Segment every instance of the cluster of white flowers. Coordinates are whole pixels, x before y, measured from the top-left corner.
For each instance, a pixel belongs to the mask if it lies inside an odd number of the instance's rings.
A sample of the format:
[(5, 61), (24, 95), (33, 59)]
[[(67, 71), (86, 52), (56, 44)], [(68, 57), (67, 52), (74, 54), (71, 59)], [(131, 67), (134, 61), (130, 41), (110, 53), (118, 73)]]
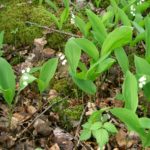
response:
[[(132, 6), (131, 4), (130, 8), (130, 12), (134, 17), (136, 14), (136, 9), (133, 4)], [(141, 1), (137, 2), (137, 5), (141, 5), (145, 0), (139, 0)]]
[(23, 85), (25, 86), (29, 85), (28, 84), (27, 80), (29, 79), (27, 75), (25, 74), (28, 73), (29, 73), (31, 69), (29, 67), (25, 69), (24, 69), (21, 71), (23, 75), (22, 77), (23, 81)]
[(141, 1), (137, 2), (137, 5), (143, 4), (142, 3), (146, 0), (139, 0)]
[(72, 12), (71, 15), (71, 24), (75, 24), (75, 16)]
[(143, 88), (143, 87), (146, 83), (146, 76), (144, 74), (139, 80), (139, 88)]
[(130, 8), (130, 13), (134, 16), (135, 16), (135, 12), (136, 10), (134, 6), (132, 4)]
[(62, 65), (66, 65), (67, 61), (65, 58), (65, 55), (63, 53), (59, 53), (58, 55), (59, 59), (63, 62), (61, 62)]

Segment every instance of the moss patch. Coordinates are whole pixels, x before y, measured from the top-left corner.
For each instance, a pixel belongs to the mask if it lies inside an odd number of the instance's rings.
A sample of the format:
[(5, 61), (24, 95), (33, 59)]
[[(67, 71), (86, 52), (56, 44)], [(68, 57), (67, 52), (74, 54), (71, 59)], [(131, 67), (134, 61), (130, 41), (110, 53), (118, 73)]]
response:
[[(70, 105), (69, 101), (71, 100), (64, 100), (60, 103), (59, 103), (52, 108), (53, 111), (57, 113), (58, 113), (59, 117), (60, 117), (59, 122), (60, 120), (60, 125), (64, 127), (63, 128), (69, 129), (68, 130), (73, 128), (73, 124), (71, 124), (75, 121), (79, 121), (84, 107), (82, 107), (84, 106), (80, 104), (80, 105), (78, 104), (74, 106), (68, 106)], [(57, 98), (52, 100), (51, 99), (50, 104), (52, 104), (59, 101), (60, 99), (61, 98)]]
[(26, 21), (35, 22), (41, 25), (45, 25), (49, 26), (51, 23), (52, 22), (49, 16), (49, 12), (42, 6), (34, 6), (34, 4), (23, 3), (19, 3), (19, 1), (13, 1), (9, 3), (8, 3), (4, 9), (0, 11), (0, 20), (1, 18), (0, 25), (0, 30), (4, 30), (5, 32), (4, 42), (10, 44), (14, 44), (14, 34), (10, 33), (17, 28), (18, 30), (18, 32), (16, 32), (16, 40), (17, 46), (25, 45), (29, 45), (33, 43), (34, 38), (36, 38), (42, 36), (42, 29), (39, 28), (34, 26), (30, 26), (26, 24)]

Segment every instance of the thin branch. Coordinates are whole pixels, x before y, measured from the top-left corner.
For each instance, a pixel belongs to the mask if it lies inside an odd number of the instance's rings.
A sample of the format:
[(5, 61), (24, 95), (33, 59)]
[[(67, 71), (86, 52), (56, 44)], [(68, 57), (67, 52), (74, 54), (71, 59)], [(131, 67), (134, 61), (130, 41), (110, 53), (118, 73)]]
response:
[(26, 23), (33, 26), (37, 26), (37, 27), (45, 29), (50, 31), (55, 32), (62, 34), (64, 34), (68, 36), (80, 38), (81, 36), (67, 32), (55, 29), (47, 27), (48, 26), (43, 26), (38, 24), (34, 22), (25, 21), (27, 22)]
[(60, 103), (67, 98), (69, 97), (67, 95), (66, 97), (56, 102), (49, 106), (41, 113), (36, 117), (35, 116), (35, 120), (34, 118), (31, 123), (20, 133), (15, 136), (17, 137), (16, 142), (18, 138), (20, 138), (26, 131), (27, 133), (28, 128), (30, 128), (35, 121), (39, 118), (46, 112), (50, 109), (55, 105), (59, 103)]
[(79, 132), (81, 124), (83, 120), (84, 115), (87, 109), (87, 104), (82, 112), (79, 122), (78, 127), (77, 127), (74, 139), (78, 140), (77, 141), (77, 145), (76, 143), (74, 150), (81, 144), (79, 138), (78, 139), (79, 135)]

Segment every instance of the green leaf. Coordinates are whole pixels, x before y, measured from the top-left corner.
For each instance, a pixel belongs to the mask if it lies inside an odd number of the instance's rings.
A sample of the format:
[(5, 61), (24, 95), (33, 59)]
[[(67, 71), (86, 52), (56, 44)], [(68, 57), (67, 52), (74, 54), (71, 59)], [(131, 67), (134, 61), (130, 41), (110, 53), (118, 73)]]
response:
[(74, 39), (70, 39), (66, 44), (65, 49), (65, 54), (67, 58), (67, 60), (71, 69), (71, 72), (75, 74), (76, 74), (76, 70), (79, 63), (80, 58), (81, 54), (81, 50), (79, 46), (74, 42)]
[(96, 70), (95, 74), (99, 75), (98, 76), (102, 73), (110, 68), (115, 62), (115, 60), (111, 58), (108, 58), (104, 60), (99, 64), (97, 69)]
[(16, 88), (15, 76), (12, 68), (10, 64), (4, 59), (0, 57), (0, 86), (2, 89), (2, 91), (1, 91), (3, 95), (6, 102), (7, 102), (10, 106), (12, 102), (15, 94), (15, 86)]
[(132, 28), (127, 26), (122, 26), (118, 28), (117, 28), (113, 31), (110, 33), (109, 33), (104, 42), (102, 46), (101, 55), (102, 56), (106, 55), (108, 53), (117, 48), (119, 48), (125, 45), (131, 41), (132, 39)]
[(54, 75), (57, 67), (58, 62), (58, 58), (54, 58), (50, 59), (46, 62), (45, 62), (41, 68), (39, 77), (38, 82), (38, 87), (40, 91), (41, 94), (45, 89), (46, 89), (49, 84), (50, 81)]
[(82, 20), (84, 19), (79, 18), (81, 17), (76, 16), (75, 19), (75, 24), (80, 30), (83, 34), (85, 37), (85, 29), (86, 23)]
[(136, 79), (134, 75), (129, 71), (127, 71), (125, 78), (125, 80), (123, 84), (123, 94), (125, 102), (125, 108), (129, 109), (134, 112), (136, 111), (138, 104), (138, 84)]
[(102, 114), (103, 111), (102, 110), (98, 110), (98, 111), (93, 112), (89, 119), (88, 120), (89, 123), (94, 124), (92, 123), (96, 122), (100, 121)]
[[(23, 90), (26, 86), (28, 86), (28, 84), (29, 84), (36, 80), (36, 79), (38, 79), (33, 76), (27, 73), (25, 73), (25, 75), (24, 73), (20, 79), (19, 84), (19, 92)], [(27, 82), (27, 85), (25, 85), (24, 82)], [(28, 79), (24, 80), (24, 77)]]
[(69, 4), (70, 0), (63, 0), (63, 1), (65, 8), (69, 8)]
[(101, 128), (102, 127), (102, 123), (100, 122), (96, 122), (92, 124), (90, 129), (93, 130), (97, 130)]
[(2, 49), (3, 45), (4, 32), (3, 30), (1, 33), (0, 31), (0, 51)]
[(74, 39), (74, 40), (79, 47), (86, 53), (96, 61), (99, 57), (99, 53), (95, 45), (90, 41), (84, 38), (76, 38), (78, 39)]
[(142, 128), (146, 129), (150, 129), (150, 118), (144, 117), (140, 118), (139, 117), (139, 121), (142, 127)]
[(134, 46), (139, 42), (143, 40), (145, 40), (145, 32), (141, 32), (143, 33), (139, 33), (131, 43), (131, 46)]
[(133, 26), (136, 28), (139, 33), (144, 33), (146, 31), (136, 22), (132, 21)]
[(124, 74), (129, 70), (129, 63), (128, 58), (123, 48), (118, 48), (117, 50), (116, 48), (114, 52), (118, 62)]
[(94, 31), (95, 32), (96, 32), (101, 35), (101, 40), (102, 38), (104, 42), (105, 37), (106, 39), (107, 33), (106, 29), (100, 18), (90, 10), (86, 10), (86, 12), (88, 16), (88, 18), (91, 24)]
[(145, 135), (145, 132), (143, 128), (142, 130), (141, 124), (140, 124), (138, 116), (135, 114), (136, 113), (128, 109), (124, 108), (112, 108), (114, 109), (110, 110), (112, 114), (119, 118), (120, 120), (126, 124), (130, 131), (131, 130), (136, 132), (142, 137), (146, 136)]
[(144, 89), (144, 94), (149, 102), (150, 102), (150, 82), (148, 82), (145, 86), (144, 84), (143, 91)]
[(61, 26), (58, 19), (55, 15), (50, 12), (49, 13), (49, 14), (51, 18), (54, 22), (58, 29), (61, 29)]
[(91, 136), (91, 131), (89, 129), (86, 129), (82, 130), (82, 131), (80, 135), (80, 140), (83, 141), (84, 140), (88, 140)]
[(99, 58), (99, 60), (90, 66), (89, 70), (88, 70), (86, 75), (87, 79), (94, 80), (95, 80), (96, 76), (95, 73), (97, 70), (98, 66), (100, 66), (103, 61), (107, 58), (109, 54), (108, 54), (104, 56)]
[(104, 126), (103, 127), (108, 131), (112, 133), (117, 133), (117, 129), (116, 128), (112, 123), (108, 122), (104, 123)]
[(54, 2), (53, 2), (50, 0), (45, 0), (46, 3), (57, 12), (58, 9)]
[(93, 136), (97, 139), (96, 140), (100, 147), (100, 149), (103, 149), (104, 145), (109, 141), (109, 135), (107, 131), (108, 130), (102, 129), (98, 129), (100, 130), (96, 130), (92, 131)]
[(85, 129), (89, 129), (90, 130), (92, 124), (89, 122), (87, 122), (81, 126)]
[(93, 95), (96, 93), (96, 88), (95, 84), (91, 81), (90, 80), (86, 80), (80, 79), (72, 75), (72, 78), (75, 84), (82, 90), (88, 94)]
[[(95, 80), (96, 78), (96, 77), (100, 76), (100, 74), (109, 69), (115, 62), (115, 60), (111, 58), (107, 58), (107, 59), (102, 60), (104, 61), (99, 61), (99, 64), (97, 64), (97, 62), (93, 64), (90, 68), (87, 73), (87, 78), (91, 80)], [(93, 71), (92, 69), (93, 66)], [(96, 64), (98, 65), (95, 65)]]
[(118, 7), (118, 10), (119, 16), (123, 24), (123, 25), (130, 26), (131, 26), (131, 23), (128, 17), (124, 11)]
[(42, 5), (43, 1), (44, 0), (39, 0), (39, 5)]
[(150, 62), (150, 17), (146, 17), (145, 22), (145, 29), (146, 35), (145, 33), (146, 38), (145, 36), (146, 42), (146, 52), (145, 56), (148, 61)]
[(67, 21), (69, 14), (69, 9), (67, 8), (65, 8), (62, 13), (60, 17), (60, 20), (59, 29), (62, 29), (63, 23)]
[(136, 73), (139, 74), (150, 75), (150, 64), (144, 59), (137, 56), (135, 56), (134, 59), (136, 69)]

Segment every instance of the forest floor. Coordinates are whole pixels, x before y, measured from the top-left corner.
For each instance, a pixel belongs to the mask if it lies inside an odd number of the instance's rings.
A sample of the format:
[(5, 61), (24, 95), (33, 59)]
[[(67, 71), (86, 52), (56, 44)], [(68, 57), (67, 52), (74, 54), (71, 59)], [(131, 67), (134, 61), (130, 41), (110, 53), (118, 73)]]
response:
[[(41, 95), (36, 87), (34, 83), (25, 88), (16, 98), (11, 110), (5, 102), (2, 96), (0, 96), (0, 149), (5, 150), (38, 150), (42, 149), (49, 150), (98, 150), (98, 146), (93, 138), (84, 142), (79, 140), (80, 131), (82, 130), (82, 124), (85, 123), (88, 117), (93, 111), (106, 107), (122, 107), (124, 102), (116, 100), (116, 94), (120, 92), (123, 81), (123, 76), (119, 67), (115, 65), (108, 71), (101, 76), (102, 84), (98, 87), (98, 91), (95, 96), (89, 96), (82, 92), (73, 82), (68, 73), (68, 65), (62, 65), (62, 62), (60, 61), (54, 78), (51, 82), (48, 90)], [(50, 58), (57, 57), (59, 53), (63, 53), (66, 41), (72, 36), (80, 37), (81, 35), (80, 31), (68, 22), (64, 26), (63, 33), (55, 28), (53, 22), (48, 17), (46, 9), (47, 8), (31, 1), (26, 1), (22, 2), (13, 0), (13, 2), (6, 2), (4, 1), (0, 2), (0, 31), (5, 30), (4, 47), (4, 56), (11, 65), (12, 65), (15, 72), (17, 83), (22, 71), (25, 67), (36, 67), (41, 65), (42, 63)], [(128, 132), (124, 124), (115, 118), (109, 113), (105, 113), (118, 128), (118, 133), (110, 138), (108, 143), (104, 148), (108, 150), (141, 150), (142, 148), (139, 137), (133, 132)], [(32, 59), (32, 55), (36, 55), (36, 59)]]

